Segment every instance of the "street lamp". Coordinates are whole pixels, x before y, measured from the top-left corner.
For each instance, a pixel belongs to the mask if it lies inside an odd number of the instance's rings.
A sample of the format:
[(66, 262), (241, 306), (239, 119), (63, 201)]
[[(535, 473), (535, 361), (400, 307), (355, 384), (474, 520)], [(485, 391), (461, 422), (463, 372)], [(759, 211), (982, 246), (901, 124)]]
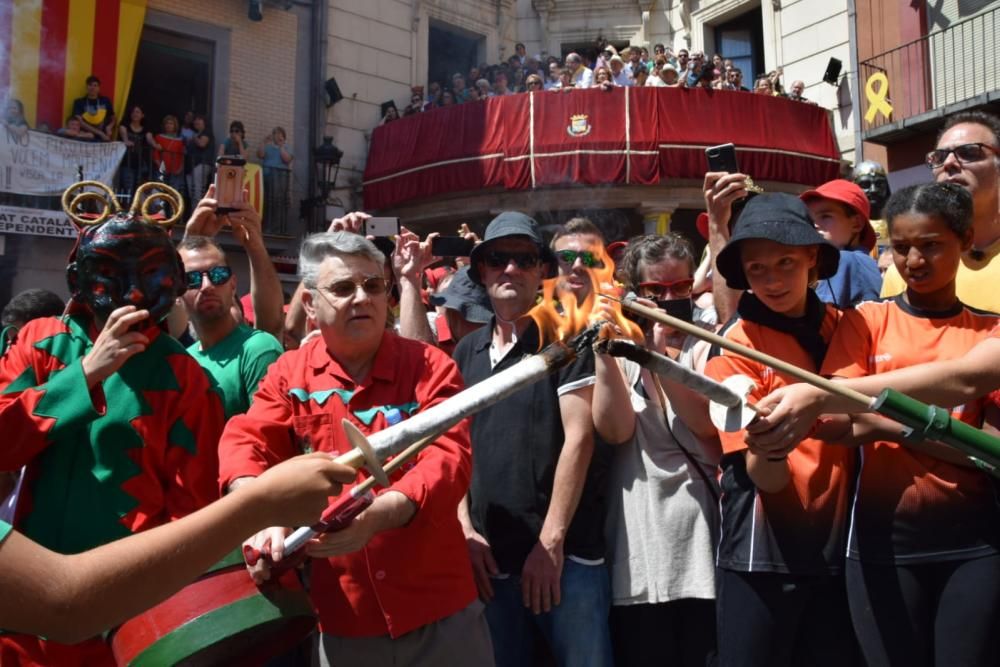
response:
[(335, 189), (341, 160), (343, 156), (343, 151), (333, 144), (333, 138), (325, 135), (321, 144), (313, 150), (314, 177), (319, 192), (318, 196), (302, 201), (303, 209), (320, 209), (321, 223), (326, 217), (326, 209), (329, 204), (343, 208), (342, 202), (336, 198), (330, 199), (330, 192)]
[(333, 144), (333, 139), (329, 136), (325, 136), (321, 145), (314, 149), (314, 160), (316, 179), (317, 184), (320, 189), (323, 202), (327, 200), (329, 194), (335, 187), (336, 180), (339, 173), (340, 162), (343, 156), (343, 151)]

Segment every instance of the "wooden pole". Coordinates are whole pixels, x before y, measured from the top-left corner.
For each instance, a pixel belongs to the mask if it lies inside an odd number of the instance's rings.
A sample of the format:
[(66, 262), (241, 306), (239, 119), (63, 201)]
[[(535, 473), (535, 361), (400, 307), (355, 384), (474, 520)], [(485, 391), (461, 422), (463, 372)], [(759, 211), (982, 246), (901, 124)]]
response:
[(855, 402), (870, 410), (875, 399), (862, 393), (772, 356), (734, 342), (686, 321), (676, 318), (658, 310), (646, 307), (630, 299), (622, 299), (602, 293), (604, 297), (620, 302), (622, 308), (664, 324), (734, 353), (760, 363), (831, 393)]

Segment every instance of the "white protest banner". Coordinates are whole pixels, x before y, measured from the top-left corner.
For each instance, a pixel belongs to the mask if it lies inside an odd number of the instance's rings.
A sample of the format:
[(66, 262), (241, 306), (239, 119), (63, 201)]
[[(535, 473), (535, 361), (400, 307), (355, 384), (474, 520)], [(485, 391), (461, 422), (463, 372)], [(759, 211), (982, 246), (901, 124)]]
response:
[(16, 234), (61, 237), (74, 239), (78, 236), (76, 229), (65, 214), (61, 211), (26, 208), (0, 205), (0, 234)]
[(0, 130), (0, 191), (29, 195), (61, 195), (66, 188), (79, 180), (78, 176), (81, 166), (84, 180), (99, 180), (110, 186), (115, 172), (125, 152), (125, 145), (120, 142), (92, 142), (78, 141), (40, 132), (30, 131), (22, 135), (8, 129)]

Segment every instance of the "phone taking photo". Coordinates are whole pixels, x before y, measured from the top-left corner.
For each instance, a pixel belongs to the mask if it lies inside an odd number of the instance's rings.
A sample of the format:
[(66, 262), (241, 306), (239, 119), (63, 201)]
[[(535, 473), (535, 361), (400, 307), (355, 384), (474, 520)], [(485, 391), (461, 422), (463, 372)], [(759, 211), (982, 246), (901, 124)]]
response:
[(468, 257), (474, 246), (474, 241), (460, 236), (440, 236), (433, 239), (431, 245), (431, 251), (434, 256), (439, 257)]
[(244, 175), (245, 159), (238, 156), (220, 156), (216, 161), (215, 189), (217, 203), (217, 213), (224, 214), (237, 210), (238, 206), (242, 201)]
[(386, 237), (397, 236), (399, 233), (400, 225), (398, 217), (372, 217), (365, 221), (365, 235), (377, 237)]
[(706, 149), (709, 171), (714, 172), (719, 172), (738, 173), (739, 169), (734, 144), (728, 143), (726, 144), (710, 147)]

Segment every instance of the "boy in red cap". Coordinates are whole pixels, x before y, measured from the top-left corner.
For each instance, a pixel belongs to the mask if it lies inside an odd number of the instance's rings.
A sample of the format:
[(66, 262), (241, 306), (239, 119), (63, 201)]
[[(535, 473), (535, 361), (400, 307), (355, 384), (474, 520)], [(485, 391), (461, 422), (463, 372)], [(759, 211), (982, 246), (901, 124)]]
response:
[(870, 256), (877, 239), (869, 220), (870, 205), (862, 189), (856, 183), (837, 178), (799, 196), (807, 205), (816, 228), (825, 239), (840, 250), (840, 262), (836, 274), (819, 282), (814, 289), (822, 301), (845, 309), (860, 302), (879, 299), (882, 280), (876, 261)]

